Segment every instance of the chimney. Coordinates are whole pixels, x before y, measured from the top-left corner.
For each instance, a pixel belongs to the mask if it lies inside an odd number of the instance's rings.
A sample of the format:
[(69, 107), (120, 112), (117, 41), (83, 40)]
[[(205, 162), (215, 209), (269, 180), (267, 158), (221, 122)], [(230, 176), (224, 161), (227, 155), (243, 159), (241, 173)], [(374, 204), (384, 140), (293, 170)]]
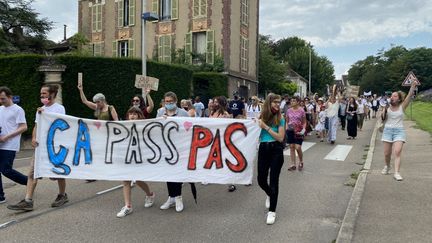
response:
[(64, 37), (63, 41), (66, 41), (67, 37), (66, 39), (66, 33), (67, 25), (64, 25)]

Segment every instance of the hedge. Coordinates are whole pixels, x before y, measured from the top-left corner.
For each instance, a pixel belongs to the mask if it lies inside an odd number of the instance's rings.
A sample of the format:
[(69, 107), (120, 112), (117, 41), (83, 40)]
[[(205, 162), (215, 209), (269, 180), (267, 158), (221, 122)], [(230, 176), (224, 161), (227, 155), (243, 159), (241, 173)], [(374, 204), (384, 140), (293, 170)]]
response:
[(26, 136), (30, 135), (34, 124), (36, 108), (41, 106), (39, 93), (43, 80), (44, 74), (36, 70), (41, 64), (43, 56), (35, 55), (15, 55), (11, 56), (0, 56), (0, 86), (6, 86), (10, 88), (14, 95), (20, 96), (20, 106), (25, 110), (27, 123), (29, 128), (25, 134)]
[(217, 73), (207, 72), (199, 72), (193, 74), (193, 92), (196, 97), (196, 95), (200, 96), (202, 102), (206, 105), (208, 100), (216, 96), (220, 96), (222, 95), (227, 97), (228, 93), (228, 78), (226, 75)]
[[(67, 114), (79, 117), (90, 118), (94, 118), (93, 113), (89, 108), (82, 104), (77, 87), (77, 73), (82, 71), (84, 91), (89, 101), (97, 93), (102, 93), (106, 96), (108, 103), (114, 105), (120, 117), (123, 118), (130, 105), (130, 101), (135, 94), (139, 94), (142, 92), (134, 87), (135, 75), (141, 73), (141, 60), (135, 59), (128, 59), (93, 57), (71, 56), (57, 56), (54, 57), (59, 64), (63, 64), (67, 66), (65, 71), (62, 76), (63, 84), (63, 103), (66, 109)], [(44, 56), (32, 55), (19, 55), (17, 56), (0, 56), (0, 86), (4, 85), (10, 87), (15, 95), (21, 95), (21, 101), (20, 105), (25, 109), (27, 121), (29, 126), (29, 130), (26, 134), (30, 134), (34, 124), (35, 112), (36, 107), (41, 106), (39, 96), (39, 91), (44, 79), (44, 74), (36, 70), (40, 66)], [(158, 63), (150, 61), (147, 64), (147, 69), (148, 75), (159, 78), (159, 91), (150, 93), (155, 103), (155, 108), (154, 115), (165, 92), (170, 91), (174, 91), (177, 95), (179, 99), (190, 97), (191, 93), (192, 77), (192, 71), (186, 68), (175, 65)]]

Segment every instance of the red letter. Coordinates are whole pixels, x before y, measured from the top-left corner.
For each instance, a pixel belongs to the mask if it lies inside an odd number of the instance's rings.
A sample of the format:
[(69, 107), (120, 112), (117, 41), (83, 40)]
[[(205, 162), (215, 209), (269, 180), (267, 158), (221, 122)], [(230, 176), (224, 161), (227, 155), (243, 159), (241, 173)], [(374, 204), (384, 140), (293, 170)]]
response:
[(211, 169), (213, 163), (216, 163), (216, 168), (219, 169), (223, 168), (222, 159), (222, 155), (220, 139), (220, 132), (218, 128), (211, 148), (210, 151), (208, 158), (204, 167), (206, 169)]
[(234, 172), (239, 173), (245, 170), (247, 166), (247, 162), (245, 157), (244, 156), (232, 142), (231, 138), (233, 134), (237, 131), (242, 131), (247, 137), (247, 130), (243, 123), (232, 123), (226, 128), (224, 136), (224, 141), (227, 148), (237, 161), (237, 165), (231, 163), (228, 159), (224, 159), (229, 169)]
[(209, 146), (213, 140), (213, 136), (210, 130), (201, 126), (195, 126), (193, 127), (193, 131), (191, 147), (188, 166), (188, 170), (195, 170), (196, 166), (197, 152), (199, 148), (203, 148)]

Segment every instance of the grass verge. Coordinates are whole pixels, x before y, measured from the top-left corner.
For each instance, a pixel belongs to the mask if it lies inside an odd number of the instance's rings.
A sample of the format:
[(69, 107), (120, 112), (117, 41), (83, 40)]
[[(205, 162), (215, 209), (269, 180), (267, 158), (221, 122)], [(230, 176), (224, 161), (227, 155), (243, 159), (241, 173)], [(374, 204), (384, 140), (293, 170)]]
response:
[[(415, 120), (418, 127), (423, 130), (428, 131), (431, 135), (432, 133), (432, 102), (425, 102), (417, 101), (412, 103), (412, 116), (413, 120)], [(411, 119), (411, 109), (409, 105), (405, 111), (406, 115), (406, 118)]]

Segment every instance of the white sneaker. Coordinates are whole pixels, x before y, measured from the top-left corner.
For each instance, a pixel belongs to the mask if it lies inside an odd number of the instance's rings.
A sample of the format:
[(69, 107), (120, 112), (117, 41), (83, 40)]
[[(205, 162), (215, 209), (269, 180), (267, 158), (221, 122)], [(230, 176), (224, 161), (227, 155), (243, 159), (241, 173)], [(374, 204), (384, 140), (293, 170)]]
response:
[(174, 198), (169, 197), (167, 201), (162, 205), (160, 207), (161, 210), (165, 210), (175, 206), (175, 202)]
[(404, 180), (403, 179), (401, 175), (397, 172), (395, 172), (393, 176), (395, 180), (400, 181)]
[(270, 207), (270, 198), (268, 195), (266, 198), (265, 205), (266, 209), (269, 209)]
[(151, 196), (147, 196), (146, 194), (145, 198), (145, 202), (144, 207), (147, 208), (152, 207), (152, 206), (154, 203), (155, 193), (153, 192)]
[(129, 208), (125, 206), (119, 211), (121, 212), (117, 213), (117, 217), (120, 218), (124, 217), (132, 213), (133, 211), (133, 209), (131, 208)]
[(275, 212), (271, 212), (271, 211), (267, 213), (267, 218), (266, 222), (269, 226), (270, 225), (274, 224), (276, 216), (276, 213)]
[(382, 171), (381, 170), (381, 174), (385, 175), (389, 174), (389, 172), (391, 168), (390, 166), (385, 165)]
[(174, 198), (176, 199), (175, 200), (176, 212), (182, 212), (184, 208), (184, 206), (182, 200), (182, 196), (178, 196)]

